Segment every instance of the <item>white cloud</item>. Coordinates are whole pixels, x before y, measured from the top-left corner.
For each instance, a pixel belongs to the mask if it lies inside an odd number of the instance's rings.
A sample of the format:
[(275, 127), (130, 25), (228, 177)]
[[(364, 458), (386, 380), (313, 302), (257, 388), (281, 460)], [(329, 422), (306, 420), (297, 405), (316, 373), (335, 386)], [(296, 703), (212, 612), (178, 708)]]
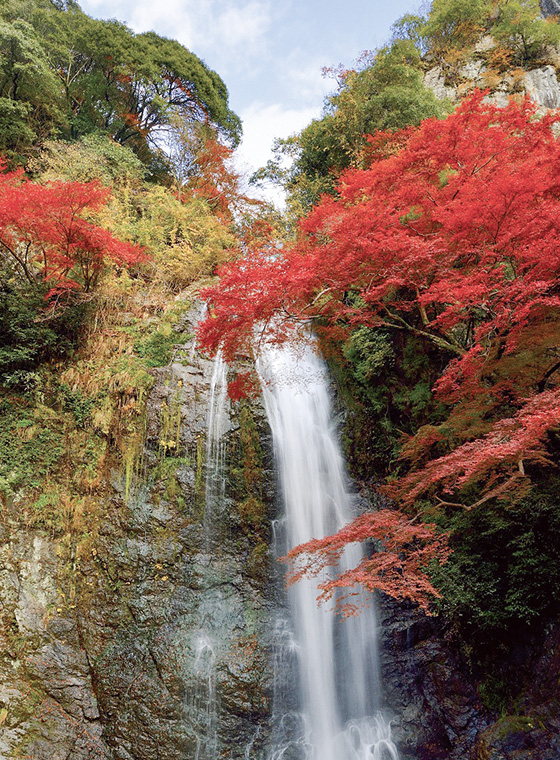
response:
[(191, 0), (168, 0), (164, 3), (154, 3), (149, 0), (139, 0), (133, 5), (128, 8), (128, 25), (137, 33), (152, 30), (164, 36), (179, 40), (187, 48), (192, 49), (198, 33), (198, 28), (202, 20), (199, 5)]
[(231, 47), (238, 48), (242, 46), (248, 46), (253, 54), (261, 48), (264, 42), (272, 20), (270, 4), (258, 0), (251, 0), (243, 6), (239, 7), (231, 6), (213, 19), (210, 30), (218, 43)]
[(317, 117), (321, 110), (317, 108), (307, 107), (299, 109), (286, 109), (281, 103), (266, 105), (256, 102), (240, 114), (243, 124), (243, 140), (238, 150), (239, 161), (245, 163), (254, 169), (264, 165), (272, 155), (272, 145), (275, 138), (285, 138), (300, 131), (308, 124), (310, 120)]
[(300, 102), (322, 102), (324, 97), (335, 89), (335, 83), (330, 79), (323, 76), (322, 69), (325, 65), (325, 61), (316, 57), (311, 60), (303, 51), (299, 50), (292, 53), (285, 63), (285, 78), (289, 82), (290, 88)]
[[(240, 114), (243, 122), (243, 140), (236, 152), (236, 167), (243, 175), (250, 175), (257, 169), (265, 165), (269, 159), (273, 157), (272, 146), (275, 138), (286, 138), (302, 130), (309, 122), (320, 114), (320, 108), (305, 107), (300, 109), (287, 109), (280, 103), (266, 105), (260, 102), (255, 102)], [(283, 205), (283, 192), (274, 188), (265, 188), (258, 194), (279, 206)]]
[(125, 21), (136, 32), (154, 30), (163, 35), (176, 39), (193, 51), (210, 50), (226, 52), (236, 51), (239, 56), (255, 55), (264, 47), (272, 18), (271, 0), (230, 0), (226, 3), (221, 0), (167, 0), (155, 3), (151, 0), (137, 0), (134, 4), (129, 0), (82, 0), (82, 6), (86, 12), (105, 17), (116, 17)]

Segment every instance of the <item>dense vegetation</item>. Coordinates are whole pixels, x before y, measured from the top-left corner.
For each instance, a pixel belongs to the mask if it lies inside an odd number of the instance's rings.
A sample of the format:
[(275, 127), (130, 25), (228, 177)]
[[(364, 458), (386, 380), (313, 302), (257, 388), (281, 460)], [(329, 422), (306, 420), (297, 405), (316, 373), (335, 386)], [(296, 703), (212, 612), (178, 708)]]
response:
[[(127, 485), (141, 452), (145, 404), (153, 379), (149, 371), (168, 362), (178, 334), (174, 327), (193, 300), (192, 284), (212, 274), (237, 243), (235, 225), (249, 227), (267, 213), (240, 194), (238, 177), (228, 163), (240, 135), (240, 119), (228, 109), (227, 90), (221, 79), (181, 44), (149, 34), (135, 35), (122, 23), (90, 19), (73, 1), (15, 0), (2, 4), (0, 15), (0, 202), (0, 504), (24, 499), (26, 522), (71, 539), (95, 524), (108, 469), (115, 465), (125, 471)], [(178, 456), (163, 440), (161, 455)]]
[[(379, 550), (351, 572), (322, 580), (323, 596), (356, 583), (428, 605), (438, 592), (444, 596), (437, 606), (463, 642), (473, 664), (494, 675), (506, 644), (530, 636), (559, 611), (559, 595), (550, 591), (559, 545), (557, 480), (554, 468), (559, 448), (559, 260), (557, 233), (560, 152), (553, 115), (544, 116), (520, 96), (499, 108), (477, 91), (453, 109), (452, 103), (438, 103), (422, 84), (422, 73), (435, 67), (458, 92), (472, 88), (464, 63), (476, 59), (489, 93), (520, 90), (524, 69), (556, 62), (560, 28), (554, 19), (542, 19), (537, 2), (434, 0), (426, 17), (406, 16), (395, 25), (395, 41), (351, 71), (338, 70), (339, 90), (327, 103), (324, 116), (278, 148), (296, 159), (287, 173), (273, 163), (260, 175), (278, 178), (288, 189), (295, 241), (291, 249), (280, 248), (274, 257), (255, 248), (241, 262), (223, 267), (219, 284), (204, 291), (213, 304), (212, 316), (200, 330), (201, 341), (213, 351), (220, 342), (230, 356), (249, 349), (257, 326), (274, 340), (285, 340), (312, 323), (350, 407), (345, 439), (355, 474), (365, 483), (376, 483), (401, 506), (362, 516), (338, 534), (293, 550), (293, 578), (326, 572), (350, 541), (371, 539)], [(485, 693), (492, 705), (517, 688), (506, 676)], [(445, 563), (432, 564), (446, 555), (443, 536), (452, 552)], [(240, 378), (239, 385), (250, 388), (250, 378)]]
[[(558, 613), (560, 598), (553, 588), (558, 569), (560, 509), (554, 464), (560, 445), (558, 200), (560, 189), (560, 149), (553, 135), (557, 117), (540, 115), (520, 97), (499, 109), (478, 92), (457, 104), (438, 100), (422, 79), (433, 67), (464, 96), (472, 86), (463, 65), (476, 59), (489, 92), (520, 89), (524, 69), (556, 61), (560, 26), (540, 16), (537, 0), (435, 0), (426, 16), (407, 15), (395, 25), (393, 41), (349, 70), (332, 69), (338, 84), (321, 117), (277, 148), (294, 159), (288, 171), (277, 160), (259, 174), (278, 180), (288, 189), (292, 245), (273, 243), (278, 230), (270, 212), (244, 198), (228, 161), (241, 132), (238, 118), (229, 109), (225, 84), (190, 51), (153, 33), (136, 35), (120, 22), (91, 20), (73, 0), (7, 0), (0, 10), (0, 200), (0, 498), (5, 504), (26, 494), (24, 520), (58, 535), (83, 529), (111, 463), (119, 462), (129, 480), (142, 444), (144, 403), (152, 381), (149, 370), (168, 362), (176, 337), (174, 327), (200, 282), (221, 268), (221, 281), (204, 292), (214, 308), (199, 336), (210, 352), (222, 344), (229, 359), (251, 351), (256, 324), (280, 341), (312, 322), (349, 406), (345, 438), (355, 476), (365, 485), (383, 484), (395, 505), (361, 517), (341, 533), (295, 550), (296, 575), (325, 569), (351, 540), (374, 540), (380, 550), (344, 578), (322, 584), (326, 598), (340, 585), (355, 581), (416, 602), (440, 613), (464, 643), (475, 666), (491, 673), (494, 655), (508, 638), (521, 637)], [(242, 503), (244, 530), (256, 536), (255, 573), (263, 554), (262, 517), (251, 489), (253, 470), (246, 468), (235, 476), (251, 497)], [(238, 443), (248, 462), (257, 447), (249, 420)], [(175, 456), (171, 437), (162, 435), (163, 458)], [(242, 375), (232, 390), (237, 398), (252, 384)]]
[(160, 150), (163, 136), (186, 123), (209, 122), (234, 146), (240, 139), (240, 120), (228, 107), (228, 93), (223, 81), (195, 55), (176, 42), (160, 37), (152, 32), (136, 35), (121, 22), (95, 20), (84, 14), (74, 0), (59, 3), (52, 0), (7, 0), (0, 10), (0, 153), (13, 162), (24, 162), (46, 138), (74, 140), (89, 134), (105, 134), (134, 151), (157, 177), (173, 169)]

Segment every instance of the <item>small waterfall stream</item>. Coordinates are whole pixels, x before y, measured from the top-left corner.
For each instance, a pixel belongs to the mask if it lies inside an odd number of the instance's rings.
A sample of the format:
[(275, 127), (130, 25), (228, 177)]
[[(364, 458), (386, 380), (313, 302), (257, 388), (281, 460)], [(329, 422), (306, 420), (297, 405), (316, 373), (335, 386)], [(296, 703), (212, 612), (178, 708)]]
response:
[[(316, 606), (317, 589), (314, 580), (304, 580), (289, 589), (289, 614), (278, 618), (276, 625), (273, 746), (268, 760), (398, 760), (398, 752), (391, 739), (390, 726), (381, 713), (375, 613), (370, 604), (357, 616), (341, 621), (331, 610)], [(286, 516), (275, 525), (276, 550), (281, 553), (314, 537), (319, 538), (334, 532), (352, 518), (352, 507), (344, 466), (334, 430), (326, 374), (322, 363), (309, 347), (295, 354), (294, 348), (264, 348), (259, 364), (266, 409), (272, 431), (275, 452)], [(350, 547), (341, 561), (349, 566), (359, 562), (361, 548)]]
[(196, 708), (197, 723), (196, 730), (197, 744), (194, 760), (216, 760), (220, 757), (219, 716), (220, 709), (217, 688), (218, 651), (223, 642), (225, 626), (222, 619), (227, 613), (227, 603), (219, 587), (220, 571), (216, 561), (222, 536), (222, 530), (226, 485), (226, 444), (225, 435), (230, 428), (229, 405), (227, 394), (227, 366), (219, 352), (214, 361), (210, 387), (206, 441), (206, 468), (202, 541), (198, 564), (199, 582), (205, 590), (198, 610), (199, 624), (192, 634), (191, 649), (194, 655), (193, 673), (195, 686), (189, 696), (190, 706)]
[(224, 501), (226, 486), (226, 447), (225, 434), (229, 429), (230, 425), (229, 412), (229, 403), (227, 393), (227, 367), (220, 350), (214, 360), (214, 364), (210, 387), (206, 449), (205, 507), (203, 524), (205, 551), (209, 552), (220, 538), (219, 533), (216, 529), (219, 516), (224, 508)]

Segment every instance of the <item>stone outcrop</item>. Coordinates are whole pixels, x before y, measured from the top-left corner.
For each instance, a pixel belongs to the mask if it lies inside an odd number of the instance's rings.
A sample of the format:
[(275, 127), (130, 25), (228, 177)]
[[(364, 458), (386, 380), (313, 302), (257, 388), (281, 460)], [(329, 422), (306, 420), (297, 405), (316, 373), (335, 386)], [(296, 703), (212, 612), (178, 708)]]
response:
[[(555, 67), (551, 65), (546, 65), (523, 72), (521, 79), (505, 75), (499, 85), (494, 86), (489, 98), (498, 105), (505, 105), (511, 94), (528, 94), (537, 105), (545, 109), (552, 109), (560, 107), (560, 85)], [(425, 86), (432, 90), (438, 99), (448, 99), (453, 103), (457, 102), (470, 90), (477, 87), (483, 89), (489, 86), (484, 76), (486, 69), (482, 62), (474, 60), (461, 67), (457, 75), (451, 77), (442, 66), (434, 66), (426, 72), (423, 79)]]
[(15, 520), (4, 516), (2, 535), (0, 590), (2, 605), (2, 629), (0, 635), (0, 757), (63, 760), (74, 758), (78, 760), (108, 760), (112, 755), (102, 736), (103, 729), (88, 656), (80, 641), (80, 625), (69, 607), (60, 579), (60, 568), (56, 542), (47, 537), (22, 530)]
[(519, 693), (507, 710), (493, 711), (485, 707), (479, 695), (480, 683), (460, 653), (457, 639), (444, 626), (444, 622), (435, 618), (428, 618), (406, 605), (384, 598), (380, 603), (383, 678), (387, 705), (394, 715), (393, 734), (401, 754), (401, 760), (536, 760), (557, 760), (560, 756), (560, 694), (558, 690), (558, 676), (560, 665), (560, 624), (552, 625), (544, 639), (537, 637), (523, 652), (519, 668)]
[[(212, 363), (196, 354), (192, 340), (177, 346), (171, 365), (157, 370), (146, 413), (146, 440), (131, 473), (125, 474), (116, 461), (102, 490), (97, 517), (82, 535), (53, 538), (23, 524), (20, 505), (11, 502), (0, 515), (0, 598), (2, 614), (0, 657), (0, 757), (4, 760), (162, 760), (203, 758), (214, 749), (232, 760), (244, 757), (246, 747), (251, 744), (253, 757), (261, 757), (267, 736), (271, 683), (268, 629), (273, 603), (266, 552), (255, 562), (251, 542), (233, 498), (209, 528), (217, 538), (210, 550), (203, 537), (205, 444)], [(196, 309), (185, 316), (179, 330), (190, 333), (199, 313)], [(178, 441), (170, 431), (170, 418), (181, 421)], [(261, 488), (272, 505), (273, 487), (269, 482)]]
[(560, 0), (540, 0), (541, 10), (544, 16), (560, 16)]
[(548, 109), (555, 109), (560, 107), (560, 86), (557, 75), (557, 70), (551, 65), (534, 69), (526, 72), (524, 76), (524, 83), (526, 92), (538, 105)]

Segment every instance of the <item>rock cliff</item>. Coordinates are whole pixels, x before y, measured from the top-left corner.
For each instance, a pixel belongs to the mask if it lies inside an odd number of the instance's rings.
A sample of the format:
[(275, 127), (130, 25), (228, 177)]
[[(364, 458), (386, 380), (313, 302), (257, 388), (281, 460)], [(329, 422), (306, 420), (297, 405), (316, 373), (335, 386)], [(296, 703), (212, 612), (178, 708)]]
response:
[[(1, 552), (0, 591), (2, 615), (0, 669), (0, 757), (42, 760), (142, 760), (215, 757), (242, 758), (250, 745), (253, 757), (261, 757), (270, 708), (270, 657), (267, 650), (273, 593), (268, 573), (269, 555), (262, 547), (271, 514), (249, 514), (240, 505), (247, 501), (241, 484), (227, 486), (237, 498), (227, 498), (227, 509), (205, 526), (215, 537), (210, 546), (204, 538), (205, 443), (212, 365), (193, 350), (192, 325), (199, 315), (197, 308), (184, 316), (177, 333), (192, 336), (177, 346), (170, 366), (154, 370), (155, 382), (147, 404), (145, 441), (130, 474), (114, 460), (97, 495), (99, 516), (80, 537), (54, 537), (26, 525), (23, 504), (16, 498), (7, 504), (0, 517)], [(234, 417), (228, 434), (232, 466), (247, 466), (238, 459), (248, 454), (247, 422)], [(255, 470), (262, 499), (260, 511), (271, 509), (273, 489), (263, 466)], [(249, 521), (259, 521), (259, 530), (247, 530)]]

